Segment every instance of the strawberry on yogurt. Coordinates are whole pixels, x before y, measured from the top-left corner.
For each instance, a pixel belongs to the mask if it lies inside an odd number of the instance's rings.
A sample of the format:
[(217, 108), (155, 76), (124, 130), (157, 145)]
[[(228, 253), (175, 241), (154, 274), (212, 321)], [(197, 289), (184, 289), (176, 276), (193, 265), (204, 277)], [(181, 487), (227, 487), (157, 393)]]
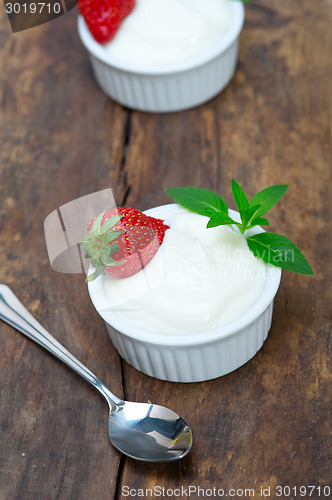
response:
[(121, 24), (134, 8), (135, 4), (135, 0), (78, 0), (78, 7), (85, 20), (90, 32), (96, 41), (102, 44), (110, 41), (115, 35), (119, 29)]
[(117, 278), (122, 279), (136, 274), (153, 258), (163, 241), (168, 226), (164, 224), (162, 220), (148, 216), (136, 209), (129, 207), (120, 207), (105, 211), (90, 221), (86, 233), (86, 238), (81, 244), (95, 271), (87, 276), (87, 281), (92, 281), (102, 274), (109, 274)]

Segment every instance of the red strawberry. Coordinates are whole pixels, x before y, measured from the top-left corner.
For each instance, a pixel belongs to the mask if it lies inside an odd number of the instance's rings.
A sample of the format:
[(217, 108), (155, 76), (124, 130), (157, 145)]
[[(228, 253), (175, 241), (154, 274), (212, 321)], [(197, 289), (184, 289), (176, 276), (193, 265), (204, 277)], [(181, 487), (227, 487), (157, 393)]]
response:
[(169, 228), (162, 220), (148, 216), (133, 208), (123, 207), (109, 210), (92, 219), (88, 225), (86, 240), (81, 244), (95, 269), (95, 272), (88, 276), (87, 281), (92, 281), (104, 271), (116, 278), (123, 278), (131, 276), (141, 270), (152, 258), (158, 250), (164, 239), (165, 231)]
[(121, 5), (122, 3), (121, 9), (123, 16), (124, 17), (125, 17), (131, 13), (135, 6), (136, 0), (121, 0)]
[(85, 20), (88, 27), (95, 40), (101, 44), (109, 42), (115, 35), (122, 21), (133, 9), (135, 5), (135, 0), (78, 0), (78, 7)]

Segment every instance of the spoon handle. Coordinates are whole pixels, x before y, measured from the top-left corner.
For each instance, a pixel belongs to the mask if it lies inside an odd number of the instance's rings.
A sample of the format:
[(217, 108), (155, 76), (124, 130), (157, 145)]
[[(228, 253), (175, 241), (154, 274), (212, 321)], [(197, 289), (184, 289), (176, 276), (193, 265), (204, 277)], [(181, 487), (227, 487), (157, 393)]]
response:
[(0, 318), (47, 350), (66, 364), (94, 386), (105, 398), (109, 404), (111, 409), (114, 409), (114, 406), (122, 401), (111, 393), (109, 389), (87, 368), (68, 351), (41, 325), (37, 321), (26, 309), (7, 285), (0, 284)]

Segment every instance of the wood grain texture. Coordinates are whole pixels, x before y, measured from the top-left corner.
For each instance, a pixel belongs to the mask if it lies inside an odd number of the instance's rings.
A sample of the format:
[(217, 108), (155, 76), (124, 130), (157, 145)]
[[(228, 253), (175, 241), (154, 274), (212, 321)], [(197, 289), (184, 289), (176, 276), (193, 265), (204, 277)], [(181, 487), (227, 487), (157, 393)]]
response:
[[(128, 111), (105, 97), (95, 83), (87, 56), (76, 33), (76, 15), (74, 11), (43, 26), (13, 35), (2, 11), (0, 30), (1, 85), (0, 90), (0, 206), (1, 254), (0, 282), (8, 284), (38, 320), (117, 394), (131, 400), (156, 402), (170, 407), (188, 419), (194, 433), (194, 447), (189, 455), (179, 463), (153, 465), (120, 458), (107, 439), (107, 407), (97, 393), (68, 369), (7, 325), (0, 324), (0, 410), (1, 432), (0, 463), (0, 499), (48, 500), (123, 499), (123, 485), (134, 489), (159, 487), (254, 488), (259, 499), (260, 487), (326, 485), (331, 477), (329, 417), (331, 392), (330, 354), (331, 310), (331, 167), (330, 116), (332, 72), (331, 49), (332, 1), (297, 0), (274, 2), (256, 0), (246, 8), (246, 23), (240, 39), (239, 61), (234, 80), (218, 97), (200, 107), (180, 113), (151, 114)], [(91, 306), (82, 275), (56, 274), (50, 267), (44, 242), (43, 221), (50, 212), (70, 200), (111, 186), (117, 202), (144, 209), (170, 201), (164, 189), (181, 185), (195, 185), (219, 191), (231, 205), (230, 180), (233, 176), (250, 195), (272, 183), (290, 183), (288, 194), (270, 214), (271, 229), (291, 238), (304, 252), (316, 272), (312, 278), (285, 272), (276, 298), (272, 329), (263, 347), (251, 361), (233, 373), (212, 381), (193, 384), (167, 383), (148, 377), (122, 362), (109, 341), (102, 321)]]

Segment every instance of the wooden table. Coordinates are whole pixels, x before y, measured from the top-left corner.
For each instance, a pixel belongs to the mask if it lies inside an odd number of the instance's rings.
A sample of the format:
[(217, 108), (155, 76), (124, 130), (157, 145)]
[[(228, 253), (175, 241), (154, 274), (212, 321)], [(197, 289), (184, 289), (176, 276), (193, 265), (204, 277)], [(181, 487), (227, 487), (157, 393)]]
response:
[[(186, 112), (160, 115), (129, 111), (104, 96), (95, 83), (86, 53), (76, 33), (76, 10), (42, 26), (13, 34), (1, 6), (0, 57), (1, 65), (0, 110), (1, 124), (0, 203), (1, 251), (0, 282), (7, 284), (42, 324), (119, 396), (138, 401), (151, 401), (171, 407), (188, 420), (195, 434), (192, 452), (180, 462), (159, 465), (137, 462), (122, 456), (110, 445), (107, 435), (107, 406), (94, 390), (70, 370), (6, 324), (0, 323), (1, 425), (0, 467), (0, 500), (93, 500), (132, 498), (170, 498), (203, 497), (223, 489), (235, 498), (255, 497), (260, 498), (300, 498), (300, 485), (317, 487), (303, 498), (326, 498), (326, 486), (331, 476), (329, 449), (329, 412), (330, 406), (329, 335), (331, 328), (331, 184), (330, 112), (332, 72), (331, 43), (332, 0), (255, 0), (246, 9), (246, 22), (240, 38), (239, 62), (234, 80), (216, 99)], [(55, 208), (82, 196), (111, 186), (118, 204), (144, 209), (170, 201), (164, 189), (181, 185), (194, 185), (216, 190), (226, 198), (232, 208), (230, 182), (233, 176), (250, 195), (269, 184), (290, 183), (290, 190), (270, 216), (271, 228), (291, 238), (304, 252), (316, 273), (312, 278), (285, 272), (276, 298), (272, 329), (263, 347), (249, 363), (227, 376), (203, 383), (177, 384), (156, 380), (137, 371), (120, 359), (89, 299), (83, 275), (57, 273), (50, 267), (44, 239), (43, 220)], [(154, 497), (142, 490), (155, 488)]]

